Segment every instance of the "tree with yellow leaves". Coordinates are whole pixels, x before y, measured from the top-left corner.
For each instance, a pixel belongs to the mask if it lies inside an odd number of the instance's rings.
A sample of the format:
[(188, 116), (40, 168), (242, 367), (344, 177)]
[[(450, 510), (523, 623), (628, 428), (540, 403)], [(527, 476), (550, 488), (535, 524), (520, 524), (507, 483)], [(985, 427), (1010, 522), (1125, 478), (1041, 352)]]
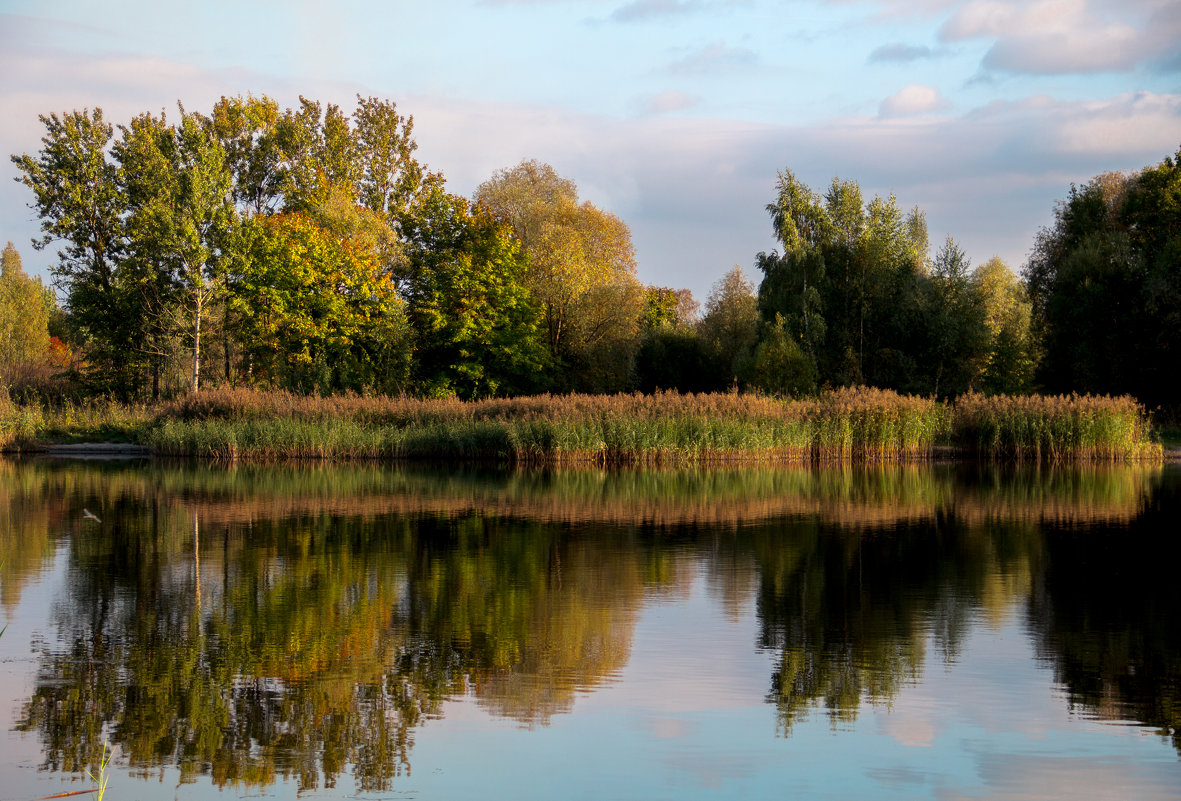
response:
[(475, 192), (475, 201), (512, 225), (528, 256), (527, 285), (543, 309), (544, 327), (552, 357), (566, 369), (557, 384), (564, 389), (615, 390), (627, 387), (640, 340), (646, 292), (635, 276), (635, 256), (628, 227), (620, 218), (585, 201), (580, 203), (574, 182), (559, 175), (549, 164), (525, 160), (514, 167), (498, 171)]

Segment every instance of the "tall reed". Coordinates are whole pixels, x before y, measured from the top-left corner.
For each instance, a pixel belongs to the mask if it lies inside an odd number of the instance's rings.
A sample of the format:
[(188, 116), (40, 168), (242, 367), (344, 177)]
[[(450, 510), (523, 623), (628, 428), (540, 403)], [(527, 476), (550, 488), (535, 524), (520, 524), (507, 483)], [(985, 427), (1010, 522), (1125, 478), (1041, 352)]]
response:
[(147, 445), (159, 454), (233, 460), (325, 459), (431, 459), (536, 464), (676, 464), (745, 461), (835, 461), (880, 462), (929, 458), (939, 446), (986, 458), (1030, 461), (1161, 459), (1145, 409), (1129, 397), (966, 395), (949, 404), (879, 389), (843, 387), (809, 399), (785, 400), (751, 394), (549, 395), (474, 401), (345, 395), (325, 398), (245, 389), (210, 389), (151, 408), (103, 402), (53, 408), (17, 406), (0, 393), (0, 448), (21, 448), (41, 442), (86, 438), (127, 440)]
[(1143, 406), (1130, 397), (1065, 395), (1053, 396), (987, 396), (972, 393), (959, 397), (953, 408), (953, 443), (964, 451), (1002, 458), (1031, 461), (1160, 459), (1162, 453), (1160, 443), (1153, 440), (1149, 417)]

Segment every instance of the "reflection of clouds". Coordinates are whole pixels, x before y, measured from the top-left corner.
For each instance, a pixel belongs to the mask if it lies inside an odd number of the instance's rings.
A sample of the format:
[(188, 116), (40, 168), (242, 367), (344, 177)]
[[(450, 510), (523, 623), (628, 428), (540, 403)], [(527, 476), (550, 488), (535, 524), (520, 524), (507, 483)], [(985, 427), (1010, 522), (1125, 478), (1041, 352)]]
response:
[(902, 767), (895, 768), (880, 768), (867, 770), (867, 775), (876, 781), (886, 785), (902, 787), (925, 784), (929, 782), (929, 777), (926, 773), (912, 768)]
[[(987, 786), (986, 797), (1002, 801), (1071, 801), (1081, 798), (1090, 801), (1154, 801), (1158, 799), (1176, 799), (1178, 791), (1174, 765), (1165, 762), (1155, 763), (1109, 756), (1100, 759), (1082, 756), (1068, 757), (1041, 754), (989, 753), (978, 756), (979, 775)], [(944, 801), (981, 798), (975, 794), (969, 795), (946, 787), (938, 797)]]
[(909, 747), (931, 747), (936, 737), (936, 728), (931, 721), (917, 716), (910, 712), (904, 712), (894, 711), (881, 718), (881, 728), (884, 734), (895, 740), (900, 744)]
[(655, 717), (650, 720), (649, 729), (657, 739), (677, 739), (689, 737), (695, 735), (698, 727), (696, 723), (682, 719), (667, 717)]

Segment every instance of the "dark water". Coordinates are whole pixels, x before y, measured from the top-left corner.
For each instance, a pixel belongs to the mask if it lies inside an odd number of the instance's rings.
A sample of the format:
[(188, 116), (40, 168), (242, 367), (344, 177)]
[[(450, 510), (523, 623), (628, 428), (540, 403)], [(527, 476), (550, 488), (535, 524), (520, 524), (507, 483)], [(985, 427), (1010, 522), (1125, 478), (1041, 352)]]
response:
[(1004, 469), (972, 465), (843, 469), (501, 472), (396, 468), (213, 468), (157, 463), (0, 462), (0, 663), (5, 731), (0, 742), (0, 801), (86, 789), (108, 742), (114, 751), (109, 798), (281, 797), (462, 799), (911, 798), (1181, 798), (1181, 613), (1178, 590), (1181, 471), (1156, 467)]

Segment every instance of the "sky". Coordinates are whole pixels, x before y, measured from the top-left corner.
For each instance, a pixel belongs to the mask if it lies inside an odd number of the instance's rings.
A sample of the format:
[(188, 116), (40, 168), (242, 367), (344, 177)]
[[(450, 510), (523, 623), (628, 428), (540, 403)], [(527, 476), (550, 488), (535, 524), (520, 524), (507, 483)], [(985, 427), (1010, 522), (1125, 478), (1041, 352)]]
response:
[[(163, 3), (158, 0), (0, 0), (0, 152), (36, 154), (44, 131), (38, 115), (98, 107), (116, 124), (144, 111), (209, 110), (220, 96), (268, 94), (286, 108), (304, 97), (353, 108), (357, 94), (391, 100), (414, 118), (418, 157), (447, 178), (450, 191), (467, 196), (496, 170), (538, 158), (577, 183), (581, 195), (630, 225), (642, 282), (692, 290), (699, 300), (736, 263), (757, 283), (755, 255), (776, 247), (766, 210), (784, 168), (820, 192), (836, 177), (858, 181), (866, 196), (895, 194), (901, 207), (925, 210), (933, 248), (952, 235), (976, 265), (996, 255), (1019, 271), (1039, 228), (1052, 223), (1054, 203), (1098, 173), (1153, 165), (1181, 149), (1181, 3), (1176, 0), (615, 0), (334, 0), (252, 0)], [(28, 271), (46, 276), (57, 251), (31, 248), (39, 226), (15, 166), (6, 158), (0, 166), (0, 241), (14, 240)]]

